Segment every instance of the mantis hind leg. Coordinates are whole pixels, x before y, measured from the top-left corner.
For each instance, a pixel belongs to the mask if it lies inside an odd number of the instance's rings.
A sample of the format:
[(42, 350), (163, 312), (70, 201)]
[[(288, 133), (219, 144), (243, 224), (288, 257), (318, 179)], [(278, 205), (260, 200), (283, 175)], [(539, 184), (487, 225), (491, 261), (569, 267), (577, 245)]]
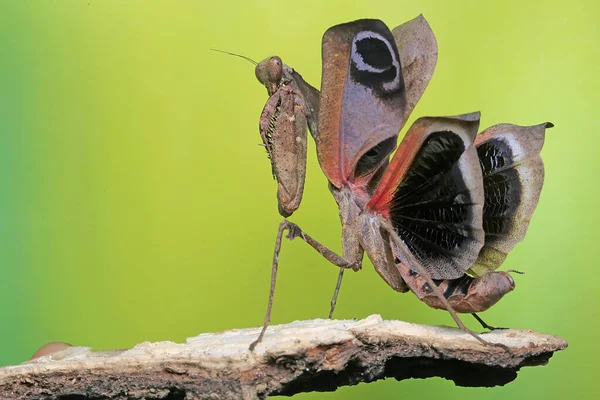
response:
[[(483, 344), (489, 346), (499, 347), (508, 352), (511, 350), (505, 345), (500, 343), (494, 343), (486, 341), (477, 333), (466, 327), (466, 326), (458, 316), (456, 312), (445, 297), (439, 288), (434, 282), (427, 272), (408, 250), (404, 251), (404, 252), (407, 259), (413, 261), (409, 264), (423, 277), (424, 277), (432, 289), (434, 294), (438, 297), (457, 325), (460, 329), (469, 334)], [(394, 241), (399, 249), (404, 249), (404, 244), (392, 226), (386, 223), (382, 223), (381, 228), (389, 235), (390, 239)], [(390, 242), (388, 239), (386, 246), (391, 246)]]

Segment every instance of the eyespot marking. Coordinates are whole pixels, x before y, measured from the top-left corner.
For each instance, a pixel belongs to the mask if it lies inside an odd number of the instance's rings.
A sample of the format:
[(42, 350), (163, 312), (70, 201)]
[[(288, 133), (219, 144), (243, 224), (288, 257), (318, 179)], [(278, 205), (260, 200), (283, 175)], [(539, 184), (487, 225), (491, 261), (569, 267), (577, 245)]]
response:
[(385, 91), (392, 91), (398, 89), (401, 83), (400, 78), (401, 71), (400, 64), (397, 55), (389, 41), (385, 37), (378, 33), (371, 31), (361, 31), (355, 37), (352, 44), (351, 58), (357, 70), (375, 74), (382, 74), (393, 69), (393, 80), (381, 84)]

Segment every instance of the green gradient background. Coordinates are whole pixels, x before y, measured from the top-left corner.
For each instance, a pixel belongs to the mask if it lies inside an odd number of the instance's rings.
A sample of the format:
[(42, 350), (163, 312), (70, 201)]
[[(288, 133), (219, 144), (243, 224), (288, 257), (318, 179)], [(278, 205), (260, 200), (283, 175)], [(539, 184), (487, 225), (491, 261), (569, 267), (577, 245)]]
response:
[[(517, 290), (484, 315), (490, 323), (537, 330), (564, 336), (570, 343), (569, 349), (554, 356), (548, 367), (522, 369), (517, 380), (502, 388), (459, 388), (441, 379), (398, 381), (392, 379), (321, 394), (301, 394), (300, 399), (488, 398), (594, 398), (600, 394), (597, 376), (599, 297), (597, 273), (600, 214), (597, 207), (600, 138), (598, 113), (599, 9), (596, 1), (551, 2), (547, 1), (450, 2), (442, 1), (321, 2), (227, 1), (1, 1), (0, 13), (0, 365), (23, 362), (42, 344), (56, 339), (99, 349), (128, 347), (142, 341), (181, 340), (201, 332), (261, 325), (266, 301), (273, 244), (278, 222), (274, 184), (257, 129), (258, 117), (267, 93), (255, 80), (251, 64), (207, 50), (214, 47), (260, 58), (277, 53), (317, 86), (320, 79), (320, 37), (328, 26), (363, 17), (382, 18), (391, 28), (423, 12), (437, 36), (440, 56), (435, 76), (412, 117), (482, 111), (482, 128), (505, 121), (525, 125), (553, 121), (543, 152), (546, 168), (546, 183), (526, 241), (515, 249), (504, 266), (527, 272), (517, 278)], [(337, 271), (301, 242), (285, 242), (273, 323), (326, 316)], [(336, 314), (337, 318), (363, 318), (373, 313), (414, 322), (453, 325), (449, 316), (419, 303), (413, 296), (393, 293), (366, 262), (363, 272), (347, 273)], [(340, 249), (340, 229), (336, 206), (317, 163), (311, 141), (305, 198), (293, 220), (323, 243)]]

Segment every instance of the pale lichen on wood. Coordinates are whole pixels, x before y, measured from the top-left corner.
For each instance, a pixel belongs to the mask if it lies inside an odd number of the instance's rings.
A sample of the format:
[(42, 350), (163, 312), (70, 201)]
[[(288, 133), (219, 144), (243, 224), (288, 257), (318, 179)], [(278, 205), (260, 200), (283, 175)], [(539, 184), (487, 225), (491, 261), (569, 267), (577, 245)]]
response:
[(377, 314), (362, 320), (311, 320), (270, 327), (262, 343), (252, 352), (247, 348), (259, 333), (260, 328), (238, 329), (217, 333), (204, 333), (181, 344), (170, 342), (142, 343), (129, 350), (95, 351), (85, 347), (73, 347), (15, 366), (0, 367), (0, 399), (7, 399), (240, 399), (261, 399), (273, 395), (290, 395), (301, 392), (334, 390), (338, 387), (392, 377), (400, 380), (410, 378), (443, 377), (463, 386), (489, 386), (502, 385), (515, 379), (518, 370), (524, 366), (545, 364), (554, 352), (566, 348), (566, 341), (558, 337), (525, 330), (500, 330), (481, 335), (487, 340), (509, 346), (510, 352), (497, 347), (485, 346), (469, 335), (455, 328), (412, 324), (400, 321), (384, 321)]

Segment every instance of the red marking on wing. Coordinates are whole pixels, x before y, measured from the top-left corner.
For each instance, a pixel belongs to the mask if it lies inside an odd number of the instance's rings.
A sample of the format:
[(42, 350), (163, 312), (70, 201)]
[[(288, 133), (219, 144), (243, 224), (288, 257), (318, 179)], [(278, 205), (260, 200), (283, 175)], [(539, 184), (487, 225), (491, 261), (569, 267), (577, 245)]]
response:
[[(319, 114), (319, 132), (316, 138), (317, 155), (321, 167), (328, 179), (335, 187), (340, 188), (348, 184), (362, 155), (382, 141), (397, 135), (403, 122), (404, 108), (406, 101), (399, 57), (393, 36), (384, 23), (378, 20), (360, 20), (335, 26), (325, 32), (322, 42), (323, 68)], [(380, 36), (391, 46), (391, 59), (395, 60), (398, 83), (390, 93), (385, 92), (382, 86), (387, 76), (353, 76), (352, 46), (354, 38), (362, 31), (371, 32)]]
[(390, 203), (397, 187), (406, 173), (419, 149), (426, 138), (425, 129), (416, 125), (420, 122), (418, 120), (411, 128), (402, 141), (385, 172), (378, 186), (376, 191), (366, 206), (367, 210), (381, 215), (389, 219), (389, 213)]
[(424, 117), (419, 119), (411, 126), (394, 155), (381, 180), (373, 196), (366, 206), (367, 210), (389, 218), (390, 203), (397, 188), (410, 167), (416, 155), (431, 132), (449, 130), (457, 133), (461, 132), (469, 138), (468, 141), (472, 144), (476, 134), (479, 123), (479, 112), (474, 113), (461, 115), (450, 117)]

